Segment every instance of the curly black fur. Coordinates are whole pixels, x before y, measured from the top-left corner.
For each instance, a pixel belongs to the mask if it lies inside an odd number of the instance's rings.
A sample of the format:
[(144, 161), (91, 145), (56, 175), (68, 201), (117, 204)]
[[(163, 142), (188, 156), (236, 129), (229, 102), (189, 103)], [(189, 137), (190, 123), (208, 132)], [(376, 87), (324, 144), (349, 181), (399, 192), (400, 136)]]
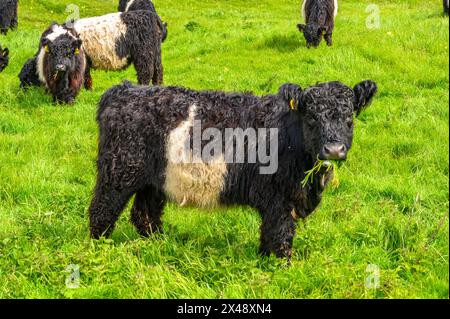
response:
[[(43, 85), (52, 94), (54, 102), (73, 103), (83, 84), (86, 89), (90, 89), (92, 84), (89, 68), (89, 64), (82, 47), (82, 41), (73, 29), (66, 28), (67, 33), (60, 35), (52, 40), (48, 38), (60, 25), (54, 23), (42, 34), (38, 51), (35, 56), (27, 61), (19, 74), (22, 88)], [(42, 68), (38, 66), (40, 57), (42, 60)]]
[(0, 46), (0, 73), (8, 66), (9, 60), (9, 52), (8, 48), (2, 49), (1, 44)]
[(122, 14), (122, 19), (128, 28), (125, 36), (118, 47), (127, 48), (127, 53), (131, 55), (137, 74), (139, 84), (148, 85), (151, 80), (153, 85), (161, 85), (163, 82), (163, 70), (161, 44), (165, 40), (167, 33), (166, 28), (157, 14), (146, 11), (135, 11), (133, 12), (127, 12)]
[[(156, 8), (151, 0), (119, 0), (118, 12), (125, 12), (143, 10), (151, 12), (157, 15)], [(160, 30), (161, 36), (161, 42), (164, 42), (166, 39), (168, 34), (167, 23), (163, 22), (160, 19), (158, 22)]]
[(19, 74), (19, 78), (21, 83), (20, 85), (22, 88), (26, 88), (30, 86), (39, 86), (41, 83), (39, 78), (37, 69), (36, 64), (36, 57), (35, 57), (28, 59), (22, 68)]
[(152, 1), (150, 0), (120, 0), (119, 2), (118, 11), (121, 12), (129, 11), (144, 10), (150, 11), (156, 13), (156, 10), (154, 5)]
[(132, 214), (132, 222), (142, 236), (161, 230), (161, 218), (167, 198), (165, 185), (168, 161), (166, 157), (167, 136), (184, 121), (188, 118), (192, 105), (196, 106), (195, 119), (201, 121), (203, 128), (214, 127), (222, 131), (226, 128), (278, 128), (278, 152), (279, 164), (276, 173), (269, 175), (257, 174), (262, 163), (227, 164), (223, 188), (220, 194), (220, 203), (224, 205), (248, 205), (257, 209), (262, 216), (260, 254), (267, 255), (273, 252), (279, 257), (290, 257), (295, 229), (295, 215), (305, 217), (312, 213), (319, 203), (325, 186), (330, 177), (325, 171), (319, 172), (310, 183), (303, 188), (300, 182), (305, 178), (305, 171), (311, 169), (322, 148), (330, 142), (340, 142), (350, 149), (353, 136), (353, 115), (370, 103), (376, 91), (376, 84), (370, 80), (356, 85), (354, 90), (338, 82), (318, 84), (303, 91), (297, 84), (286, 84), (281, 87), (278, 94), (257, 97), (250, 94), (228, 93), (213, 91), (195, 91), (179, 87), (146, 87), (134, 86), (127, 82), (109, 89), (100, 100), (97, 119), (99, 125), (98, 172), (95, 193), (89, 209), (91, 237), (98, 238), (103, 235), (109, 236), (113, 230), (114, 225), (129, 199), (136, 193)]
[(17, 28), (18, 24), (18, 0), (2, 0), (0, 3), (0, 34), (7, 34), (8, 29), (14, 30), (13, 29)]
[(303, 33), (306, 40), (308, 48), (311, 46), (317, 47), (324, 36), (328, 46), (332, 46), (332, 35), (334, 28), (334, 19), (335, 5), (337, 5), (337, 0), (304, 0), (305, 2), (302, 8), (304, 7), (304, 16), (306, 24), (297, 24), (299, 31)]

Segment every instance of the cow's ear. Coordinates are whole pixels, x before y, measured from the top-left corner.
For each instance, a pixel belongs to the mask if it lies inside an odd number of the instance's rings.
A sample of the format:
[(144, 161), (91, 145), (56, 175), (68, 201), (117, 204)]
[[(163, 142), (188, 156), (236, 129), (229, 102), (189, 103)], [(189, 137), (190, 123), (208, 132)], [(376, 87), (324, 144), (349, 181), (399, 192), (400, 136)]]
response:
[(48, 45), (51, 41), (45, 37), (41, 39), (41, 43), (42, 47), (44, 47), (48, 46)]
[(366, 107), (369, 106), (374, 96), (378, 90), (377, 84), (373, 81), (369, 80), (366, 80), (361, 82), (354, 87), (355, 98), (354, 105), (354, 111), (357, 117)]
[(306, 26), (305, 24), (297, 24), (297, 27), (301, 33), (302, 32), (305, 30)]
[(164, 42), (166, 40), (168, 32), (168, 26), (167, 22), (163, 22), (162, 35), (162, 40), (160, 41)]
[(7, 48), (5, 48), (2, 53), (2, 55), (4, 58), (8, 57), (9, 53), (9, 49)]
[(82, 40), (81, 39), (77, 39), (74, 44), (75, 48), (76, 48), (80, 49), (82, 44)]
[(302, 90), (300, 86), (295, 84), (287, 83), (281, 86), (278, 93), (285, 101), (289, 103), (290, 108), (293, 110), (297, 110), (299, 106), (299, 103), (302, 92)]

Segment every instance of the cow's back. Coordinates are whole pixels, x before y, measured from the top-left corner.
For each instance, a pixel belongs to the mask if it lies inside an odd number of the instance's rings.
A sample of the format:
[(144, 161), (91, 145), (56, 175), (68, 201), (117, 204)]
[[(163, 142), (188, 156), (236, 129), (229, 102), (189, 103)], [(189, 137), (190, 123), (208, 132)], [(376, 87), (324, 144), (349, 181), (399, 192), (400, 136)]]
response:
[(121, 13), (113, 13), (102, 16), (82, 19), (76, 21), (74, 25), (75, 30), (78, 32), (83, 42), (83, 46), (92, 63), (93, 68), (107, 70), (117, 70), (125, 68), (129, 63), (129, 55), (121, 56), (118, 51), (118, 44), (121, 39), (125, 37), (127, 31), (127, 27), (121, 19)]

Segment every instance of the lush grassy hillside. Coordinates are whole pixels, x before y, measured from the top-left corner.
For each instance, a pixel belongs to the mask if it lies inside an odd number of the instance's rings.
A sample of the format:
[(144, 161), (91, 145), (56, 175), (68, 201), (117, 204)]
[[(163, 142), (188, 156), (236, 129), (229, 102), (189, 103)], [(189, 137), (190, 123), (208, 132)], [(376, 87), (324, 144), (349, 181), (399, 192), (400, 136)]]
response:
[[(115, 12), (118, 0), (20, 0), (19, 30), (0, 37), (1, 44), (11, 49), (11, 64), (0, 76), (0, 298), (55, 298), (66, 297), (157, 298), (194, 297), (217, 298), (449, 298), (449, 224), (448, 220), (449, 174), (449, 92), (448, 63), (449, 19), (442, 16), (441, 0), (377, 0), (381, 13), (381, 27), (369, 30), (366, 26), (368, 0), (342, 0), (334, 37), (334, 46), (308, 50), (302, 37), (295, 27), (300, 20), (300, 0), (253, 0), (205, 1), (154, 0), (160, 15), (169, 25), (169, 37), (163, 48), (166, 84), (232, 91), (252, 91), (256, 94), (273, 93), (284, 82), (296, 82), (305, 87), (320, 81), (339, 80), (352, 86), (367, 77), (378, 82), (380, 91), (373, 104), (356, 122), (354, 146), (346, 163), (340, 170), (340, 188), (328, 190), (321, 205), (308, 220), (299, 223), (292, 264), (289, 268), (275, 258), (261, 259), (258, 254), (260, 216), (249, 208), (221, 209), (207, 212), (168, 205), (164, 217), (165, 235), (141, 240), (130, 223), (128, 210), (121, 218), (111, 240), (96, 242), (89, 240), (87, 212), (95, 180), (97, 129), (95, 121), (96, 104), (103, 91), (125, 79), (136, 80), (134, 68), (114, 73), (93, 71), (94, 91), (81, 93), (74, 106), (54, 106), (42, 88), (21, 92), (17, 76), (23, 63), (36, 51), (39, 35), (53, 20), (64, 21), (66, 4), (76, 2), (83, 17)], [(78, 265), (81, 274), (79, 289), (66, 288), (67, 266)], [(368, 265), (379, 267), (379, 287), (375, 290), (366, 285)]]

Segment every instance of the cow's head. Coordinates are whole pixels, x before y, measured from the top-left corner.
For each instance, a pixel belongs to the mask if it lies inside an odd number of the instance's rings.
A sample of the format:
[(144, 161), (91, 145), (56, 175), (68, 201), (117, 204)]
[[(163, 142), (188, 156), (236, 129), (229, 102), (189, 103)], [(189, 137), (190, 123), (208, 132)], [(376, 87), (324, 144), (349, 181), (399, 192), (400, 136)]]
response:
[(303, 91), (298, 86), (290, 84), (285, 84), (280, 88), (280, 92), (286, 100), (291, 100), (291, 107), (297, 111), (302, 123), (302, 129), (305, 151), (312, 156), (313, 159), (318, 158), (322, 160), (345, 160), (348, 152), (351, 147), (353, 138), (353, 129), (354, 115), (358, 116), (370, 103), (377, 90), (377, 86), (375, 82), (371, 81), (363, 81), (355, 86), (353, 89), (339, 82), (333, 82), (323, 83), (310, 87)]
[(305, 38), (307, 43), (307, 47), (310, 48), (311, 46), (316, 47), (320, 44), (321, 40), (322, 40), (323, 34), (326, 30), (326, 27), (320, 25), (315, 23), (310, 23), (306, 25), (304, 24), (298, 24), (297, 27), (298, 28), (300, 32), (302, 32)]
[(1, 72), (5, 69), (9, 62), (9, 50), (6, 48), (2, 50), (0, 46), (0, 72)]
[(41, 39), (41, 50), (44, 50), (46, 55), (46, 71), (54, 78), (60, 77), (75, 70), (81, 49), (82, 41), (74, 31), (70, 29), (66, 29), (55, 24), (52, 28), (53, 32), (46, 34)]

